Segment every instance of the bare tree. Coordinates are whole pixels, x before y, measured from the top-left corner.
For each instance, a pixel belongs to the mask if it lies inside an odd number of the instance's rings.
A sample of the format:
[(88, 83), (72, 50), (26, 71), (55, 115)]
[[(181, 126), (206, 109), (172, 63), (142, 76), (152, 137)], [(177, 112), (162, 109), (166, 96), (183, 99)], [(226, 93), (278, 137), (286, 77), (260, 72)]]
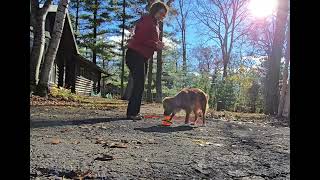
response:
[(204, 47), (198, 46), (200, 47), (196, 47), (192, 50), (192, 54), (194, 57), (198, 62), (198, 68), (200, 72), (210, 73), (210, 70), (214, 68), (214, 57), (213, 52), (211, 47)]
[(279, 0), (278, 8), (277, 13), (276, 19), (275, 34), (273, 41), (271, 55), (270, 60), (268, 64), (266, 79), (266, 85), (267, 89), (266, 94), (266, 100), (265, 113), (268, 114), (277, 114), (278, 107), (279, 103), (279, 88), (280, 68), (280, 64), (282, 55), (283, 47), (285, 36), (285, 34), (287, 19), (289, 8), (289, 0)]
[(216, 46), (210, 47), (205, 47), (199, 46), (192, 49), (192, 55), (198, 62), (198, 68), (202, 76), (203, 75), (208, 75), (208, 82), (211, 75), (211, 80), (209, 89), (208, 90), (209, 96), (211, 96), (210, 101), (214, 103), (215, 98), (214, 93), (214, 85), (216, 81), (217, 75), (221, 65), (221, 60), (219, 56), (219, 50)]
[(275, 28), (276, 16), (272, 16), (271, 18), (257, 21), (253, 21), (251, 30), (247, 37), (248, 41), (252, 46), (251, 48), (252, 50), (252, 54), (258, 55), (265, 56), (262, 68), (260, 69), (262, 77), (261, 77), (263, 82), (262, 83), (263, 85), (261, 89), (263, 93), (264, 102), (267, 102), (267, 98), (268, 84), (266, 76), (268, 68), (268, 64), (270, 61), (272, 52), (272, 48), (275, 34)]
[(124, 94), (124, 84), (123, 86), (124, 78), (124, 73), (125, 59), (125, 55), (124, 40), (125, 40), (124, 38), (125, 32), (124, 34), (125, 28), (125, 22), (126, 8), (125, 10), (126, 5), (126, 1), (124, 0), (123, 1), (122, 11), (123, 9), (122, 16), (122, 35), (121, 44), (122, 54), (121, 71), (121, 96), (125, 95)]
[(33, 28), (33, 34), (34, 38), (33, 41), (33, 45), (30, 56), (30, 86), (31, 94), (35, 89), (36, 85), (39, 78), (39, 74), (41, 61), (42, 60), (45, 46), (45, 24), (46, 18), (50, 4), (51, 4), (52, 0), (46, 0), (42, 8), (40, 8), (38, 0), (31, 0), (31, 17), (30, 21)]
[[(148, 80), (147, 84), (146, 99), (147, 102), (152, 102), (153, 100), (152, 94), (152, 90), (153, 74), (153, 57), (152, 57), (147, 61), (149, 61), (148, 66), (147, 74)], [(149, 0), (146, 7), (146, 9), (148, 12), (150, 8), (152, 3), (154, 2), (153, 0)]]
[(39, 82), (37, 86), (37, 94), (43, 97), (47, 97), (48, 93), (49, 77), (50, 72), (52, 68), (54, 60), (55, 60), (62, 34), (66, 15), (69, 2), (69, 0), (60, 0), (57, 10), (54, 25), (53, 27), (52, 38), (50, 41), (48, 49), (46, 53), (45, 58), (43, 65), (41, 69)]
[(252, 49), (256, 51), (255, 54), (266, 55), (267, 55), (268, 59), (270, 59), (273, 40), (275, 29), (275, 22), (274, 18), (270, 18), (272, 19), (267, 19), (255, 22), (253, 22), (250, 31), (247, 36), (247, 39), (250, 43), (252, 45)]
[(210, 33), (211, 37), (210, 39), (214, 40), (220, 48), (222, 56), (223, 64), (223, 77), (227, 77), (227, 69), (230, 58), (233, 48), (235, 42), (241, 37), (249, 32), (250, 26), (244, 26), (244, 23), (247, 16), (246, 3), (247, 5), (248, 0), (210, 0), (212, 1), (204, 0), (197, 0), (198, 6), (198, 11), (194, 13), (195, 17), (204, 25), (208, 28)]
[(181, 32), (181, 37), (182, 55), (182, 59), (183, 65), (182, 63), (182, 68), (184, 75), (186, 75), (187, 69), (187, 58), (186, 54), (187, 50), (186, 45), (186, 35), (187, 27), (186, 23), (188, 16), (189, 13), (191, 9), (189, 8), (192, 6), (186, 6), (191, 4), (190, 3), (188, 0), (178, 0), (178, 16), (176, 16), (176, 20), (178, 25)]

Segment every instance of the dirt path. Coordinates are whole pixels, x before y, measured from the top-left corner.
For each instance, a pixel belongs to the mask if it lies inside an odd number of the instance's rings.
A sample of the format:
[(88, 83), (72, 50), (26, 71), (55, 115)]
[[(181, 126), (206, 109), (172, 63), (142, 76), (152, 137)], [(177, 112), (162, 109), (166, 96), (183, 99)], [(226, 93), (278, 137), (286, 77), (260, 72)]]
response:
[[(172, 127), (160, 127), (160, 119), (146, 119), (136, 122), (124, 119), (125, 108), (107, 109), (109, 110), (81, 107), (45, 106), (31, 106), (31, 114), (30, 155), (31, 159), (30, 166), (31, 179), (63, 178), (68, 179), (80, 174), (87, 179), (217, 179), (241, 179), (245, 180), (252, 179), (290, 179), (290, 170), (289, 165), (290, 161), (289, 128), (284, 126), (277, 126), (264, 122), (254, 122), (228, 121), (209, 118), (206, 127), (184, 125), (182, 121), (175, 121)], [(161, 106), (156, 104), (147, 104), (142, 106), (142, 113), (149, 114), (162, 114)]]

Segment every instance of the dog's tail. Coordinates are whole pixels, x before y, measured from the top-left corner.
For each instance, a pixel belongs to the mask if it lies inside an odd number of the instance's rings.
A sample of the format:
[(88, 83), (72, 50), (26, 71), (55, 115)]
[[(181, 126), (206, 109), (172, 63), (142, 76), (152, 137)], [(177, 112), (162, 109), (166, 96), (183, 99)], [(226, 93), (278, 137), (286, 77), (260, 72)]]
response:
[(209, 95), (205, 93), (204, 94), (204, 98), (203, 96), (205, 104), (202, 105), (204, 106), (203, 109), (206, 113), (207, 112), (209, 108), (209, 103), (208, 105), (209, 99)]

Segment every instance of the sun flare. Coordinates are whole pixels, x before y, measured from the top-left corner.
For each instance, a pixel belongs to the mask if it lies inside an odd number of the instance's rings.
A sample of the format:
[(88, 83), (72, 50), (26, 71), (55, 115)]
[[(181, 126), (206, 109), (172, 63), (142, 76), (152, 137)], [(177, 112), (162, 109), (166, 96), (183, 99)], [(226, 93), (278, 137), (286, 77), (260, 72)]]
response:
[(277, 6), (278, 0), (250, 0), (248, 7), (248, 8), (253, 16), (260, 18), (266, 17), (272, 15), (275, 10), (276, 10)]

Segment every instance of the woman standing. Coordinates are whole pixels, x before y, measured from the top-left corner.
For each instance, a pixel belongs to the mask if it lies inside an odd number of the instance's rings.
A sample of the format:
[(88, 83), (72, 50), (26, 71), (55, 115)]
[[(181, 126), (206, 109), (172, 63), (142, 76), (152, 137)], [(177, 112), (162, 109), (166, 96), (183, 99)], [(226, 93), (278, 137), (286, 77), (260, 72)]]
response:
[(126, 63), (132, 75), (133, 79), (133, 87), (131, 95), (129, 99), (127, 110), (127, 118), (134, 120), (140, 120), (143, 118), (140, 114), (141, 101), (144, 89), (144, 84), (146, 72), (146, 68), (145, 66), (148, 61), (148, 59), (152, 57), (155, 51), (163, 49), (164, 45), (159, 39), (159, 26), (158, 22), (163, 20), (168, 12), (168, 8), (165, 4), (161, 2), (157, 2), (152, 5), (149, 11), (149, 14), (144, 16), (139, 19), (136, 25), (134, 35), (130, 40), (128, 44), (128, 48), (126, 54)]

